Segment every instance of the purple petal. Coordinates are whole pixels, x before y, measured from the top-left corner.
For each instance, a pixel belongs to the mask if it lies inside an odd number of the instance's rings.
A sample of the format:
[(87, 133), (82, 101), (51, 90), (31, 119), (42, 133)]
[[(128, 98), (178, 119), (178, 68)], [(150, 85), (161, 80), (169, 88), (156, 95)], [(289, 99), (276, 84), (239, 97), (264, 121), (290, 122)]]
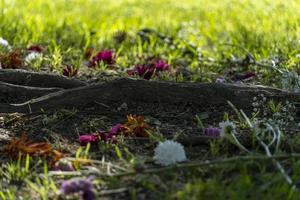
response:
[(210, 128), (205, 128), (204, 131), (204, 135), (210, 137), (219, 137), (220, 135), (220, 128), (214, 127), (208, 127)]
[(164, 61), (165, 60), (157, 59), (159, 60), (155, 60), (153, 63), (156, 70), (157, 71), (164, 71), (169, 70), (169, 66), (170, 68), (169, 64)]
[(96, 65), (96, 64), (102, 61), (103, 62), (110, 65), (115, 63), (116, 62), (115, 57), (115, 53), (112, 51), (108, 50), (104, 50), (99, 52), (94, 56), (93, 55), (91, 62), (90, 60), (88, 66), (91, 67), (97, 66)]
[(86, 143), (92, 143), (97, 141), (98, 139), (98, 135), (96, 134), (93, 134), (89, 135), (81, 135), (79, 138), (80, 145), (84, 146), (88, 144)]
[(118, 135), (120, 132), (122, 125), (123, 124), (117, 124), (113, 126), (112, 126), (109, 132), (111, 136), (112, 135)]

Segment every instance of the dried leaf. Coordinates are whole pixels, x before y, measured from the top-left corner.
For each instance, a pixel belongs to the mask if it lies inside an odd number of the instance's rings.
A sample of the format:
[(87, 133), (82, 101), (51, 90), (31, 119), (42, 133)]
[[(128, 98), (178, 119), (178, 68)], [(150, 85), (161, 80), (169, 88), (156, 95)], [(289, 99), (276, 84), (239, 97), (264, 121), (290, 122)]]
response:
[(46, 158), (50, 158), (51, 159), (51, 163), (53, 164), (63, 157), (62, 153), (52, 148), (52, 145), (46, 142), (39, 142), (35, 143), (32, 141), (28, 139), (27, 135), (23, 133), (20, 138), (14, 138), (9, 144), (5, 145), (3, 149), (2, 148), (1, 153), (8, 155), (12, 157), (17, 157), (21, 152), (21, 156), (22, 155), (39, 156), (42, 156)]
[(151, 131), (152, 129), (147, 123), (144, 118), (143, 116), (129, 115), (127, 117), (127, 121), (122, 128), (124, 129), (122, 131), (125, 136), (129, 136), (144, 137), (148, 137), (149, 135), (147, 131)]

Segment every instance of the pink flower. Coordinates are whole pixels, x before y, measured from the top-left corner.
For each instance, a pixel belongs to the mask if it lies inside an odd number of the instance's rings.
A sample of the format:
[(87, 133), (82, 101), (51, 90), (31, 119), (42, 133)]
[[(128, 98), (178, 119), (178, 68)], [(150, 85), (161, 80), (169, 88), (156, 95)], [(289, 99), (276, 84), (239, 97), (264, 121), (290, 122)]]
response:
[(121, 124), (117, 124), (113, 126), (112, 126), (110, 130), (108, 131), (104, 131), (100, 130), (96, 133), (88, 135), (82, 135), (79, 137), (79, 141), (81, 145), (81, 146), (85, 146), (89, 143), (94, 143), (100, 140), (105, 142), (109, 142), (116, 143), (116, 139), (122, 132), (123, 125)]
[(153, 61), (154, 67), (156, 71), (165, 71), (169, 70), (170, 67), (168, 63), (167, 64), (164, 60), (158, 59), (157, 59)]
[(68, 77), (72, 77), (77, 75), (78, 73), (78, 69), (73, 67), (74, 66), (67, 65), (66, 68), (63, 69), (63, 75)]
[(152, 77), (155, 73), (155, 68), (153, 66), (149, 66), (146, 65), (142, 66), (136, 66), (135, 68), (137, 75), (140, 75), (138, 76), (142, 77), (147, 80), (151, 79)]
[(210, 137), (219, 137), (220, 135), (220, 130), (221, 132), (220, 128), (216, 127), (208, 127), (210, 128), (205, 128), (204, 131), (204, 135)]
[(158, 74), (158, 72), (165, 71), (169, 70), (170, 66), (164, 60), (160, 59), (153, 59), (148, 63), (141, 65), (136, 65), (133, 70), (128, 70), (127, 73), (130, 76), (137, 75), (147, 80), (151, 79), (153, 76)]
[(94, 143), (98, 141), (98, 134), (92, 134), (88, 135), (81, 135), (79, 138), (80, 145), (83, 146), (87, 145), (89, 143)]
[(91, 61), (89, 61), (88, 67), (94, 67), (99, 63), (102, 61), (104, 63), (110, 65), (114, 64), (116, 61), (116, 57), (114, 52), (109, 50), (104, 50), (99, 52), (94, 56), (93, 56)]
[(111, 142), (115, 143), (116, 142), (116, 138), (119, 134), (120, 135), (123, 125), (121, 124), (117, 124), (111, 127), (111, 128), (108, 132), (100, 131), (99, 132), (100, 139), (104, 141), (105, 142)]

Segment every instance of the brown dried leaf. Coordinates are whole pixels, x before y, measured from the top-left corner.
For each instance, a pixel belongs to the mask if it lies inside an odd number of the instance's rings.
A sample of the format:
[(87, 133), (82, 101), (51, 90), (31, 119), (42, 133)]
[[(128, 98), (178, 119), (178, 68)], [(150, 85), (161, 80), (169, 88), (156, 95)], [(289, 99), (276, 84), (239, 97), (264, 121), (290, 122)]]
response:
[(149, 135), (147, 131), (151, 131), (152, 129), (147, 123), (144, 118), (143, 116), (129, 115), (127, 117), (127, 122), (124, 124), (122, 132), (123, 132), (125, 136), (129, 136), (144, 137), (148, 137)]
[(36, 143), (28, 139), (27, 135), (23, 133), (21, 137), (12, 139), (12, 140), (9, 144), (5, 145), (3, 149), (1, 151), (2, 154), (4, 154), (8, 155), (12, 157), (17, 157), (21, 152), (21, 156), (22, 155), (39, 156), (42, 156), (46, 158), (50, 158), (51, 159), (51, 163), (53, 164), (63, 157), (62, 153), (52, 148), (52, 145), (46, 142), (36, 142)]

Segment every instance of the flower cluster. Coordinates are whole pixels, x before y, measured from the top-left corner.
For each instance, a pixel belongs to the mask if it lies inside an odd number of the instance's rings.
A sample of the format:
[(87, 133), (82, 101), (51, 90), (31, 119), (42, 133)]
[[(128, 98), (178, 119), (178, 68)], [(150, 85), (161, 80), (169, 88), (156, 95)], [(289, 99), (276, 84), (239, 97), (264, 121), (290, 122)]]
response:
[(89, 62), (88, 65), (88, 67), (94, 67), (101, 62), (105, 63), (103, 64), (111, 65), (115, 63), (116, 61), (116, 56), (114, 52), (109, 50), (102, 50), (104, 51), (100, 51), (94, 56), (92, 58)]
[(121, 135), (128, 136), (145, 137), (149, 137), (148, 132), (152, 130), (152, 129), (146, 122), (143, 116), (129, 115), (127, 117), (127, 122), (124, 124), (117, 124), (111, 127), (112, 128), (108, 131), (103, 131), (101, 130), (96, 133), (84, 135), (79, 136), (79, 141), (82, 146), (88, 145), (86, 144), (88, 143), (94, 143), (99, 141), (100, 140), (106, 142), (110, 142), (115, 143), (118, 136)]
[(161, 59), (153, 59), (147, 63), (141, 65), (141, 64), (135, 66), (134, 69), (128, 70), (127, 72), (129, 76), (137, 75), (147, 80), (151, 79), (154, 75), (156, 75), (160, 72), (164, 71), (168, 71), (170, 69), (170, 65), (165, 61)]
[(81, 193), (84, 200), (91, 200), (95, 199), (95, 195), (92, 182), (92, 178), (85, 179), (81, 179), (75, 178), (74, 179), (63, 181), (60, 188), (60, 194), (63, 195), (69, 195), (77, 193)]
[(167, 140), (163, 142), (160, 142), (156, 148), (155, 147), (154, 153), (155, 153), (154, 157), (153, 157), (156, 163), (161, 165), (166, 166), (170, 165), (175, 164), (178, 162), (182, 162), (186, 160), (187, 159), (186, 154), (184, 148), (180, 143), (171, 140)]

